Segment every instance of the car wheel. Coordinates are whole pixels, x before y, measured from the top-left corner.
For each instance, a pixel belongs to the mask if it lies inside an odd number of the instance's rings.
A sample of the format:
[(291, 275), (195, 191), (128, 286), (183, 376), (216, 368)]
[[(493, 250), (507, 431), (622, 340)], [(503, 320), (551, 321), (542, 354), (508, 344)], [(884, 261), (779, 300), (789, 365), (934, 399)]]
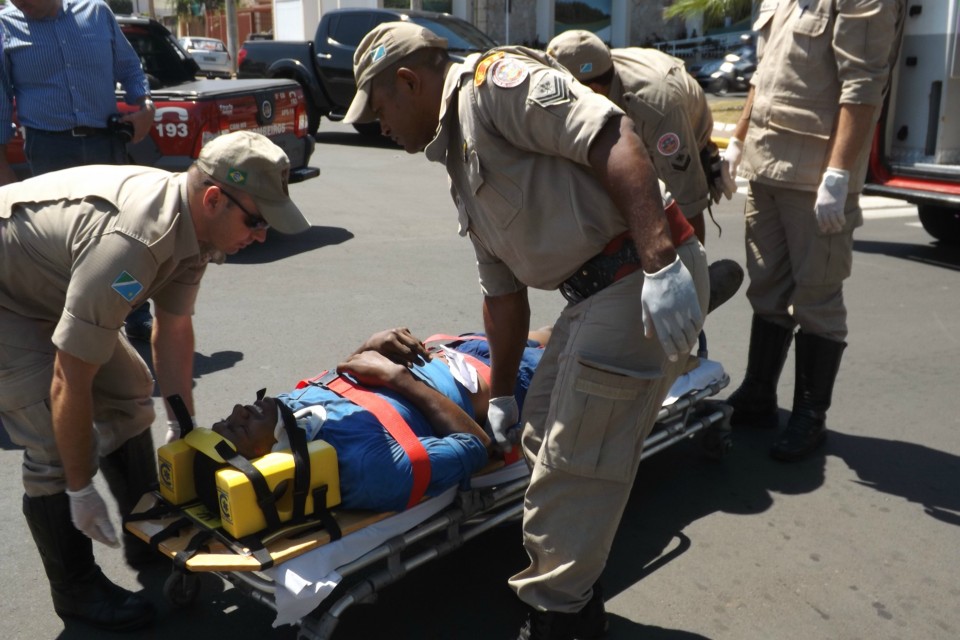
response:
[(944, 244), (952, 246), (960, 246), (960, 209), (942, 206), (926, 205), (918, 205), (918, 214), (921, 223), (926, 232)]
[(730, 88), (730, 84), (728, 78), (716, 78), (713, 82), (711, 88), (711, 92), (716, 95), (720, 96), (724, 96), (728, 94)]

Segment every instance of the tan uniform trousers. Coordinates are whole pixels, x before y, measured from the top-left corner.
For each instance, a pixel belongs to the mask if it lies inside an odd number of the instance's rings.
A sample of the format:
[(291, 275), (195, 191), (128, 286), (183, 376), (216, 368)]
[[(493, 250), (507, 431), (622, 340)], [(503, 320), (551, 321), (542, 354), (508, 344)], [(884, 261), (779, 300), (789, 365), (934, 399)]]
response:
[(846, 309), (843, 298), (843, 281), (850, 276), (852, 267), (853, 230), (863, 223), (858, 194), (848, 196), (845, 206), (845, 228), (838, 234), (824, 234), (819, 231), (814, 211), (816, 192), (798, 190), (751, 181), (745, 208), (745, 236), (747, 269), (750, 279), (747, 295), (755, 314), (781, 326), (790, 327), (799, 326), (804, 332), (841, 342), (847, 337)]
[[(25, 338), (21, 343), (34, 346), (30, 348), (0, 343), (0, 419), (12, 442), (23, 448), (22, 478), (26, 494), (31, 497), (53, 495), (66, 490), (66, 480), (54, 436), (49, 396), (52, 378), (55, 349), (50, 341), (54, 327), (53, 323), (28, 321), (0, 307), (0, 331), (5, 338), (15, 331)], [(113, 452), (129, 439), (150, 428), (155, 416), (152, 399), (154, 382), (147, 365), (122, 334), (111, 359), (100, 368), (94, 380), (93, 392), (95, 448), (89, 453), (95, 469), (97, 458)], [(49, 350), (38, 350), (35, 346), (42, 343), (50, 344)], [(33, 333), (24, 337), (24, 331)]]
[[(667, 391), (685, 366), (684, 358), (670, 364), (656, 338), (644, 339), (641, 307), (642, 271), (638, 271), (578, 304), (568, 306), (557, 321), (527, 395), (524, 410), (523, 452), (533, 469), (525, 498), (523, 524), (524, 545), (532, 564), (508, 581), (520, 599), (539, 610), (578, 612), (590, 598), (592, 586), (603, 570), (638, 468), (644, 440), (652, 428)], [(702, 309), (706, 309), (709, 295), (706, 255), (695, 237), (677, 250), (682, 260), (693, 275)]]

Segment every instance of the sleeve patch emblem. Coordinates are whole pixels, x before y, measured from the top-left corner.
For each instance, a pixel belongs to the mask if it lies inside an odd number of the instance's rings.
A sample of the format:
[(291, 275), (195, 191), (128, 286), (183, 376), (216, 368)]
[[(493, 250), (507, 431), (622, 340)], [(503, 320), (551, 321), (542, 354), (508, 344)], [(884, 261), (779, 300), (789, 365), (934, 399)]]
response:
[(660, 154), (664, 156), (670, 156), (676, 153), (680, 147), (680, 139), (678, 135), (674, 133), (666, 133), (659, 138), (657, 142), (657, 149)]
[(491, 67), (489, 72), (491, 76), (493, 84), (502, 88), (511, 88), (519, 85), (526, 79), (529, 73), (525, 64), (516, 58), (508, 57), (503, 57), (495, 62)]
[(571, 97), (567, 83), (559, 74), (553, 73), (547, 73), (542, 77), (538, 83), (529, 94), (529, 100), (544, 108), (567, 103), (571, 101)]
[(143, 291), (143, 285), (127, 272), (123, 271), (114, 281), (111, 285), (111, 288), (127, 301), (130, 302)]
[(475, 76), (474, 78), (475, 86), (479, 87), (482, 86), (485, 81), (489, 67), (497, 60), (504, 56), (504, 52), (500, 51), (486, 57), (480, 61), (475, 71)]

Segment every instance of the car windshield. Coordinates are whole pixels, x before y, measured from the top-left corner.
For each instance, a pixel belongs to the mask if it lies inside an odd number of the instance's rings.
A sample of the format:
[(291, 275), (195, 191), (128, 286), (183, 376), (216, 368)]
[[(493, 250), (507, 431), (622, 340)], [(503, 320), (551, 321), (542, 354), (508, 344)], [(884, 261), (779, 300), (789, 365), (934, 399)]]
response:
[(410, 16), (411, 21), (429, 29), (437, 35), (448, 40), (448, 49), (452, 51), (484, 51), (498, 45), (496, 42), (473, 25), (465, 21), (448, 19), (417, 16)]

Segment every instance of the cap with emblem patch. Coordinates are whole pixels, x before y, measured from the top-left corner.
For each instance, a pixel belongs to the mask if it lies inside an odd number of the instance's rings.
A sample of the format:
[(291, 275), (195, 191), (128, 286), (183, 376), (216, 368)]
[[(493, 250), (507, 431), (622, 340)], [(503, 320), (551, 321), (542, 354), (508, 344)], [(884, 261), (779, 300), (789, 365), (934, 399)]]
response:
[(258, 211), (271, 227), (284, 234), (299, 233), (309, 228), (310, 224), (289, 197), (288, 186), (290, 164), (286, 153), (268, 138), (252, 131), (237, 131), (232, 133), (221, 135), (208, 142), (202, 147), (196, 163), (200, 170), (222, 184), (249, 194), (256, 204)]
[(558, 35), (549, 42), (546, 51), (568, 69), (577, 80), (584, 83), (603, 75), (610, 70), (613, 65), (611, 54), (606, 44), (594, 33), (584, 30), (569, 30)]
[(380, 73), (413, 52), (425, 48), (440, 48), (446, 50), (448, 45), (446, 39), (438, 36), (428, 29), (409, 22), (387, 22), (379, 25), (372, 30), (362, 39), (355, 52), (353, 62), (357, 91), (343, 120), (346, 124), (369, 122), (376, 119), (369, 105), (369, 91), (372, 80)]

